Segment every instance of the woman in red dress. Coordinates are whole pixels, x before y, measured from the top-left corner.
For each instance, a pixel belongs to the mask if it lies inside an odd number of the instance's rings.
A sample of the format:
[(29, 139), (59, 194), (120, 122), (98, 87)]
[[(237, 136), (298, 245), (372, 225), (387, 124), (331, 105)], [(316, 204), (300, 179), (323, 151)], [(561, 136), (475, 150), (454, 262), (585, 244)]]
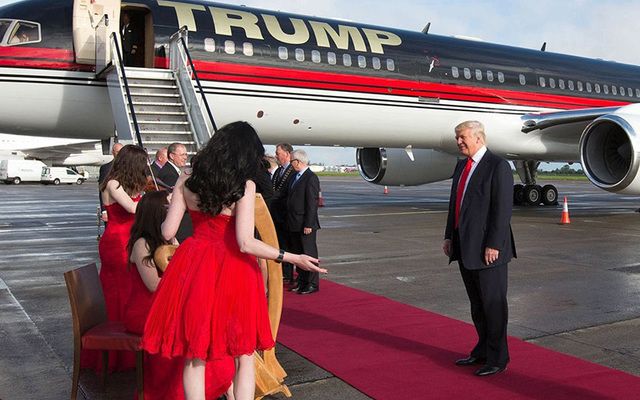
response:
[[(143, 189), (146, 184), (146, 170), (148, 162), (147, 154), (142, 148), (132, 145), (127, 145), (122, 148), (113, 161), (112, 168), (100, 187), (101, 196), (108, 216), (108, 223), (104, 233), (100, 240), (98, 249), (101, 263), (100, 278), (105, 299), (108, 321), (122, 321), (124, 316), (126, 303), (129, 297), (131, 286), (131, 280), (128, 269), (129, 264), (127, 250), (127, 245), (134, 219), (134, 214)], [(109, 371), (115, 371), (135, 368), (135, 354), (131, 352), (114, 352), (109, 352)], [(96, 352), (86, 352), (83, 365), (98, 370), (102, 368)]]
[[(142, 335), (146, 319), (152, 304), (155, 291), (161, 279), (161, 272), (156, 268), (153, 258), (154, 251), (161, 245), (175, 243), (175, 240), (167, 241), (162, 237), (161, 226), (167, 214), (169, 192), (164, 191), (146, 193), (139, 203), (137, 208), (129, 242), (127, 247), (131, 263), (129, 269), (132, 284), (131, 293), (125, 309), (123, 321), (127, 330), (133, 333)], [(184, 360), (177, 358), (170, 359), (161, 356), (145, 353), (144, 366), (144, 400), (163, 400), (167, 399), (180, 400), (185, 399), (182, 381), (182, 370), (184, 366)], [(223, 359), (207, 363), (206, 370), (206, 391), (207, 399), (216, 399), (227, 390), (233, 378), (234, 364), (231, 356)]]
[(327, 272), (316, 265), (318, 260), (308, 256), (289, 253), (274, 248), (254, 238), (255, 185), (252, 180), (264, 155), (264, 149), (254, 129), (245, 122), (236, 122), (219, 129), (208, 143), (194, 158), (192, 172), (185, 171), (176, 183), (168, 216), (162, 226), (164, 239), (174, 237), (185, 209), (189, 211), (193, 222), (194, 233), (176, 251), (161, 281), (145, 326), (142, 347), (152, 354), (159, 353), (168, 357), (185, 357), (183, 380), (186, 399), (205, 399), (204, 381), (206, 361), (230, 356), (236, 359), (236, 374), (234, 380), (235, 400), (253, 400), (255, 388), (254, 351), (274, 347), (274, 342), (269, 323), (267, 305), (262, 276), (255, 257), (290, 262), (305, 270)]

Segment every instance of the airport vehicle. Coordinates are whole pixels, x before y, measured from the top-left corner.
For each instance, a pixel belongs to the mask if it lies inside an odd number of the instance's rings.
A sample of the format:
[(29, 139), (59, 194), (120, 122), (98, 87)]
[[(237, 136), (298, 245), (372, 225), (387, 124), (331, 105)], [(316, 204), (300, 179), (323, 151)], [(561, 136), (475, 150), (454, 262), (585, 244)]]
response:
[[(194, 104), (211, 104), (204, 121), (212, 127), (236, 120), (246, 120), (256, 127), (264, 142), (359, 147), (356, 157), (360, 173), (367, 181), (383, 185), (417, 185), (450, 178), (458, 153), (452, 131), (455, 124), (468, 119), (481, 120), (486, 125), (491, 150), (513, 161), (522, 182), (514, 187), (514, 198), (530, 204), (554, 204), (558, 190), (550, 184), (543, 188), (536, 184), (536, 168), (541, 161), (580, 162), (592, 184), (614, 193), (640, 193), (640, 143), (636, 133), (640, 128), (640, 67), (464, 39), (201, 1), (140, 0), (130, 4), (114, 0), (28, 0), (0, 8), (0, 90), (0, 131), (73, 137), (91, 133), (96, 140), (112, 137), (114, 124), (121, 139), (138, 137), (151, 145), (193, 133), (194, 147), (204, 141), (187, 127), (198, 115), (182, 118)], [(123, 65), (118, 54), (120, 12), (127, 11), (141, 31), (139, 63), (135, 68)], [(171, 98), (173, 107), (187, 102), (189, 106), (174, 112), (160, 112), (160, 99)], [(194, 87), (191, 100), (171, 88), (184, 87), (184, 75)], [(166, 74), (161, 80), (142, 82), (155, 70)], [(38, 106), (38, 114), (23, 106), (25, 102)], [(149, 92), (160, 87), (168, 89), (149, 98)], [(124, 72), (134, 79), (127, 85)]]
[(113, 157), (102, 153), (101, 142), (94, 140), (72, 139), (28, 136), (22, 135), (0, 134), (0, 158), (33, 158), (41, 160), (49, 165), (60, 166), (77, 166), (81, 165), (86, 166), (90, 165), (99, 166), (111, 161)]
[(58, 185), (61, 183), (66, 183), (71, 184), (75, 183), (79, 185), (83, 183), (86, 179), (84, 176), (76, 172), (69, 168), (63, 167), (47, 167), (42, 169), (41, 178), (41, 182), (45, 184), (51, 184)]
[(0, 160), (0, 181), (7, 183), (19, 184), (23, 182), (40, 182), (43, 171), (47, 166), (42, 162), (37, 160), (22, 160), (12, 159), (10, 160)]

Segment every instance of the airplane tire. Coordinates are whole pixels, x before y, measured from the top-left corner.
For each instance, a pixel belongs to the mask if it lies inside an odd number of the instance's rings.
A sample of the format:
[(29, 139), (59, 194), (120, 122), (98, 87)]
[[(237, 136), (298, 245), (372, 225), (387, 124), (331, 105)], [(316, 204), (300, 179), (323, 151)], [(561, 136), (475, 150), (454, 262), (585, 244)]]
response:
[(22, 182), (20, 177), (16, 177), (13, 179), (13, 183), (17, 185), (18, 185)]
[(513, 201), (514, 205), (522, 205), (524, 200), (524, 185), (520, 184), (515, 184), (513, 187)]
[(548, 206), (553, 205), (557, 205), (558, 203), (558, 192), (555, 186), (553, 185), (545, 185), (542, 189), (542, 200), (543, 204)]
[(54, 179), (53, 183), (54, 185), (58, 185), (60, 184), (60, 180), (56, 178), (57, 179)]
[(540, 204), (542, 197), (542, 188), (538, 185), (525, 185), (523, 192), (524, 202), (528, 205), (534, 206)]

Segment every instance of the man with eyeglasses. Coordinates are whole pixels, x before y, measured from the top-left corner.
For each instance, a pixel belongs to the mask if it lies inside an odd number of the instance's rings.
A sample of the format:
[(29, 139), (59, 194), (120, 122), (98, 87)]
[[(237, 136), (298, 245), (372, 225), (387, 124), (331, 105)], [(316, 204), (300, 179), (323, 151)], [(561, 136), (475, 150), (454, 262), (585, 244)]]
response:
[[(168, 186), (167, 190), (172, 191), (183, 169), (186, 165), (188, 157), (187, 149), (183, 144), (176, 142), (169, 145), (167, 149), (167, 157), (168, 159), (158, 174), (159, 181)], [(175, 238), (180, 242), (183, 242), (187, 237), (191, 236), (193, 229), (191, 219), (186, 211)]]

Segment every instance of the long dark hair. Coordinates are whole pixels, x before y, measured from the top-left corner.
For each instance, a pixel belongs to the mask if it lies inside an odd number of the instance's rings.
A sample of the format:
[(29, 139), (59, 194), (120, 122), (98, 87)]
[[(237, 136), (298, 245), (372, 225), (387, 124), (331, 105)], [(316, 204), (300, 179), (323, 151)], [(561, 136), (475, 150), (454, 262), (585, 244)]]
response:
[(137, 206), (135, 217), (130, 233), (130, 238), (127, 247), (127, 251), (130, 259), (135, 242), (142, 237), (146, 242), (150, 253), (142, 260), (148, 263), (153, 259), (153, 255), (156, 249), (162, 245), (169, 244), (164, 238), (161, 231), (161, 225), (167, 216), (168, 192), (164, 191), (154, 191), (144, 195)]
[(111, 169), (100, 187), (101, 192), (105, 190), (107, 183), (111, 180), (116, 180), (124, 189), (130, 195), (136, 194), (142, 191), (147, 184), (146, 173), (148, 162), (148, 156), (145, 150), (136, 145), (125, 145), (120, 151), (114, 159)]
[(246, 122), (238, 121), (224, 126), (215, 133), (206, 146), (197, 153), (192, 162), (193, 172), (185, 183), (187, 188), (199, 196), (199, 207), (201, 211), (214, 215), (219, 214), (223, 208), (229, 207), (243, 197), (246, 181), (254, 179), (264, 156), (264, 148), (254, 128)]

